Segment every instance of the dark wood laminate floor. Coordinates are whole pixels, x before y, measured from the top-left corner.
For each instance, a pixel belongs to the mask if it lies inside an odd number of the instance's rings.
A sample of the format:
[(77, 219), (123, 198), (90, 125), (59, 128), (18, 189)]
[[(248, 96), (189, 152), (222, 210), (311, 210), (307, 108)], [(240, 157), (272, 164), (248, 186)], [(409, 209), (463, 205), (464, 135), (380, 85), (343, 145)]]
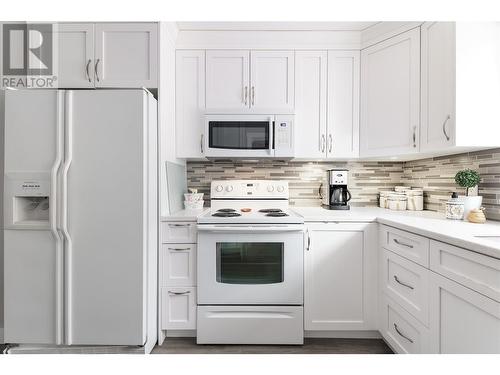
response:
[(320, 338), (306, 338), (304, 345), (300, 346), (288, 345), (196, 345), (196, 338), (167, 338), (161, 346), (156, 346), (153, 351), (153, 354), (392, 354), (391, 350), (382, 339), (342, 339)]

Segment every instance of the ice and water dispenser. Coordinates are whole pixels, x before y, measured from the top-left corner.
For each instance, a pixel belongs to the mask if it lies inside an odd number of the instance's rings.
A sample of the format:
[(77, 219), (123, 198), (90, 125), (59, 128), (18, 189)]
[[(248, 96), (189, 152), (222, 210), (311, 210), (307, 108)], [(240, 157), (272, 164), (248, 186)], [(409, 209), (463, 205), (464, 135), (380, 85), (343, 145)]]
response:
[(50, 225), (50, 175), (43, 173), (9, 173), (5, 175), (5, 225), (6, 229), (48, 229)]

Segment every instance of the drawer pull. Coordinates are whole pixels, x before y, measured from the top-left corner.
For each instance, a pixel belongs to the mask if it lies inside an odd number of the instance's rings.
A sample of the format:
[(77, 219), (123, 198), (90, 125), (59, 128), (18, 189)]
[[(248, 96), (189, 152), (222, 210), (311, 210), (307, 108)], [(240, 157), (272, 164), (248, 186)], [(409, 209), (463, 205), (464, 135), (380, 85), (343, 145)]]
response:
[(415, 246), (408, 244), (398, 241), (398, 239), (393, 239), (393, 240), (396, 244), (410, 248), (412, 248)]
[(412, 290), (414, 289), (414, 287), (405, 283), (401, 282), (395, 274), (394, 277), (393, 275), (395, 281), (401, 285), (402, 285)]
[(191, 225), (189, 224), (168, 224), (170, 228), (171, 227), (188, 227)]
[(173, 248), (169, 247), (168, 249), (170, 250), (179, 251), (187, 251), (191, 249), (189, 248)]
[(169, 291), (168, 292), (169, 294), (176, 295), (185, 295), (190, 293), (190, 291), (179, 292)]
[(398, 328), (397, 324), (395, 323), (394, 322), (394, 327), (397, 333), (402, 337), (409, 341), (410, 343), (414, 343), (414, 341), (408, 337), (403, 334)]

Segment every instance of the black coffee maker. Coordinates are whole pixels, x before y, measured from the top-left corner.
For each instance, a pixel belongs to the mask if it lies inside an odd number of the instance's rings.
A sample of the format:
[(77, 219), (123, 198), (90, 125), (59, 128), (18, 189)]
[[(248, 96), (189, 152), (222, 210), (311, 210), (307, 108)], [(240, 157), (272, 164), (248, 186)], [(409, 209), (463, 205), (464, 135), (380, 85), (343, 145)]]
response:
[(348, 203), (351, 199), (351, 195), (347, 187), (348, 174), (348, 170), (344, 169), (331, 169), (327, 170), (326, 183), (323, 184), (321, 190), (322, 202), (322, 206), (327, 209), (336, 210), (349, 210), (350, 208)]

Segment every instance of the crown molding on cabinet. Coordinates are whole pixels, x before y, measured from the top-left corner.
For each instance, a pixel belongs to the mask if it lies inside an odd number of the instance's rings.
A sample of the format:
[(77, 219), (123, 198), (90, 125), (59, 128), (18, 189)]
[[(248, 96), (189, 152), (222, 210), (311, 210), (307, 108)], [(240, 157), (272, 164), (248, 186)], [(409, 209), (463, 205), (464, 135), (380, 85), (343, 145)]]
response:
[(327, 49), (334, 50), (338, 49), (347, 50), (356, 50), (360, 49), (360, 31), (267, 31), (259, 30), (243, 31), (245, 30), (231, 31), (201, 30), (180, 30), (178, 34), (176, 48), (181, 49), (264, 49), (284, 50), (287, 49), (308, 50)]
[(361, 35), (360, 48), (363, 49), (370, 46), (383, 41), (390, 38), (414, 28), (418, 27), (424, 23), (419, 21), (411, 22), (392, 22), (379, 22), (361, 31)]
[(182, 31), (199, 31), (203, 30), (220, 31), (301, 31), (362, 31), (374, 25), (379, 22), (177, 22), (177, 27)]

